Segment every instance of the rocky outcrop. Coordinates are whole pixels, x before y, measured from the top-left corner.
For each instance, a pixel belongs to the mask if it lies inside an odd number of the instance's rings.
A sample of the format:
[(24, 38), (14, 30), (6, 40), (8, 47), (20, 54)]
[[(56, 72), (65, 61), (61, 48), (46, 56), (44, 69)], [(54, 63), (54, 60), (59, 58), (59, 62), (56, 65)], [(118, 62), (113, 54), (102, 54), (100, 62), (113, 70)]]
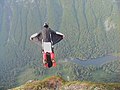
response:
[(107, 83), (109, 84), (105, 83), (97, 83), (87, 82), (73, 81), (69, 82), (64, 80), (60, 77), (52, 76), (52, 77), (45, 79), (41, 81), (34, 81), (27, 83), (26, 84), (16, 88), (10, 90), (119, 90), (120, 88), (120, 83), (116, 83), (112, 84), (111, 82), (111, 84)]

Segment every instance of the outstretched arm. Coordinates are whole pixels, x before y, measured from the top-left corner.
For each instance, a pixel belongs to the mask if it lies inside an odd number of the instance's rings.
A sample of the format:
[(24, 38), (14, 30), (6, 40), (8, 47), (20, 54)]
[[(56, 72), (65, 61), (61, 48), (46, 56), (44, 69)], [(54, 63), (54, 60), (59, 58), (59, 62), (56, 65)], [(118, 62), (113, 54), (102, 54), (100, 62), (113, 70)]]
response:
[(51, 32), (51, 36), (53, 44), (53, 45), (57, 43), (63, 39), (64, 37), (64, 35), (62, 33), (53, 31), (52, 29)]
[(59, 32), (56, 32), (56, 34), (63, 36), (64, 39), (65, 35)]
[(30, 40), (34, 42), (35, 43), (39, 44), (39, 46), (42, 42), (42, 33), (40, 32), (38, 33), (36, 33), (30, 36)]

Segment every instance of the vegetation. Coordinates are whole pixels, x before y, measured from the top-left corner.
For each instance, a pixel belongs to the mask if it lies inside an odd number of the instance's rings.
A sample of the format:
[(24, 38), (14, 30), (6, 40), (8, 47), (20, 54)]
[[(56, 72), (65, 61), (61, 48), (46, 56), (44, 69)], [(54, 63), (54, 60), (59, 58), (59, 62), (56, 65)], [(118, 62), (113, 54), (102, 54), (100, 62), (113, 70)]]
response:
[[(116, 3), (111, 0), (0, 0), (0, 52), (0, 86), (7, 88), (13, 87), (22, 84), (30, 79), (42, 79), (53, 75), (57, 75), (61, 76), (66, 80), (67, 76), (69, 76), (70, 80), (89, 80), (99, 82), (120, 82), (119, 75), (120, 71), (119, 67), (120, 65), (119, 60), (109, 63), (104, 63), (104, 65), (98, 67), (92, 66), (84, 67), (81, 65), (69, 62), (65, 63), (60, 61), (65, 61), (66, 58), (78, 58), (84, 60), (101, 57), (103, 57), (109, 54), (116, 55), (120, 52), (120, 46), (119, 48), (120, 42), (119, 43), (120, 35), (120, 24), (119, 11)], [(42, 26), (45, 21), (49, 22), (51, 28), (57, 31), (59, 31), (65, 34), (64, 40), (56, 45), (55, 46), (56, 60), (58, 64), (57, 68), (45, 69), (42, 64), (42, 58), (41, 51), (40, 47), (36, 45), (29, 41), (29, 38), (31, 34), (38, 32), (42, 29)], [(25, 77), (29, 75), (26, 79)], [(118, 5), (119, 7), (119, 2)]]
[(120, 83), (97, 83), (87, 82), (73, 81), (71, 82), (63, 80), (61, 77), (52, 76), (52, 77), (46, 79), (41, 81), (37, 81), (39, 80), (35, 81), (27, 82), (27, 83), (19, 87), (12, 89), (10, 90), (51, 90), (55, 89), (56, 90), (56, 89), (63, 90), (119, 90), (120, 88)]

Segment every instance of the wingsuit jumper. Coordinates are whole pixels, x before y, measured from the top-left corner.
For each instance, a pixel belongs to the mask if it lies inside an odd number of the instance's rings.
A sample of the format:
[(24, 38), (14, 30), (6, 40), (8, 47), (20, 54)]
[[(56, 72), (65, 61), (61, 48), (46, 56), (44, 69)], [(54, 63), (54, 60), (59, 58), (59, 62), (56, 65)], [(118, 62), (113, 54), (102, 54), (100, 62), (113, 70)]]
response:
[(64, 35), (62, 33), (58, 32), (56, 32), (50, 28), (49, 27), (48, 23), (44, 23), (43, 28), (43, 30), (38, 33), (33, 34), (30, 38), (30, 40), (38, 44), (38, 45), (42, 45), (43, 60), (44, 67), (49, 67), (48, 64), (47, 60), (47, 56), (48, 52), (46, 51), (46, 47), (47, 49), (50, 45), (51, 49), (52, 50), (48, 50), (50, 53), (50, 57), (52, 62), (52, 66), (55, 67), (56, 67), (56, 63), (55, 59), (54, 48), (53, 46), (57, 43), (63, 39)]

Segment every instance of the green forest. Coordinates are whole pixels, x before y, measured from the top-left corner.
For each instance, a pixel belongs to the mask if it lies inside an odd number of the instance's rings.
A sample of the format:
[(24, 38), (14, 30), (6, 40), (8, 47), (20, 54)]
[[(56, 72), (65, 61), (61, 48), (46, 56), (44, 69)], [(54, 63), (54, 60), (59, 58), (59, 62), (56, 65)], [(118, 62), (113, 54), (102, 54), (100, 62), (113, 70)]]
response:
[[(119, 9), (120, 2), (116, 0), (0, 0), (0, 52), (0, 88), (11, 88), (23, 84), (29, 80), (41, 80), (49, 76), (56, 75), (61, 77), (65, 79), (65, 80), (69, 79), (71, 81), (78, 80), (82, 81), (103, 82), (120, 82), (120, 41), (120, 7)], [(64, 34), (65, 38), (59, 43), (54, 46), (55, 48), (57, 67), (48, 69), (44, 68), (42, 62), (42, 58), (41, 47), (31, 42), (29, 39), (31, 35), (42, 30), (43, 23), (47, 21), (53, 30), (58, 31)], [(110, 61), (109, 59), (105, 62), (97, 67), (93, 65), (89, 65), (85, 67), (83, 65), (72, 62), (68, 60), (71, 58), (75, 59), (77, 58), (81, 60), (88, 60), (96, 59), (101, 57), (105, 57), (109, 55), (113, 57), (117, 57), (117, 59)]]

